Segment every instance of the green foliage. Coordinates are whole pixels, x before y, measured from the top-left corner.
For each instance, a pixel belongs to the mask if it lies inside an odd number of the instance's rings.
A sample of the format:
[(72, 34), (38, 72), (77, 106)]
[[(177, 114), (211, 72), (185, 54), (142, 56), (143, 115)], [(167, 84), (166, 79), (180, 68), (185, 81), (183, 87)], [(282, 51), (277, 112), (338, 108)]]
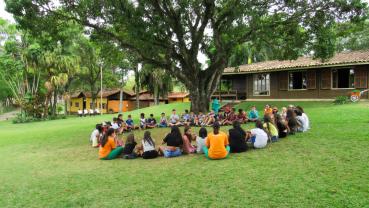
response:
[(337, 96), (334, 101), (335, 104), (339, 105), (346, 104), (350, 102), (349, 97), (345, 96)]

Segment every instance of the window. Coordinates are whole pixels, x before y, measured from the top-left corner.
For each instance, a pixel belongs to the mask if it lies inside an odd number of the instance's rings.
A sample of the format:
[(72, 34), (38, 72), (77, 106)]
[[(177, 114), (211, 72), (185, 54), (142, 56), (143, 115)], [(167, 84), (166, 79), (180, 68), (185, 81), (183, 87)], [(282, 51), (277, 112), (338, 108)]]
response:
[(349, 69), (333, 69), (332, 72), (332, 88), (354, 88), (354, 69), (347, 68)]
[(76, 102), (75, 105), (75, 107), (79, 107), (79, 102)]
[(307, 78), (306, 71), (298, 72), (289, 72), (289, 89), (306, 89), (307, 87)]
[(254, 74), (254, 78), (253, 76), (254, 81), (253, 94), (256, 95), (260, 95), (269, 96), (270, 94), (270, 74)]

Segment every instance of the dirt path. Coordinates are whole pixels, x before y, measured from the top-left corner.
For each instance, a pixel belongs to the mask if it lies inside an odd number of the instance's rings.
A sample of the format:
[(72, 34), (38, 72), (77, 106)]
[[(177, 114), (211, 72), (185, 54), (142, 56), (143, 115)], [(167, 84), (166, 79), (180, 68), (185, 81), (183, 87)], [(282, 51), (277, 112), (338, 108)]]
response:
[(18, 112), (19, 114), (19, 111), (17, 110), (15, 111), (13, 111), (5, 113), (0, 115), (0, 121), (3, 121), (11, 119), (15, 117)]

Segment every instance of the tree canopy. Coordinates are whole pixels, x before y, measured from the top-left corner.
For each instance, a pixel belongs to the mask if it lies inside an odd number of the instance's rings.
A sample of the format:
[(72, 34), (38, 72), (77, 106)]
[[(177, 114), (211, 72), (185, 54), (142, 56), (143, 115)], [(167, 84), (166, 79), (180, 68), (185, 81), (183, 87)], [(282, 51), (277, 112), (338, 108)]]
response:
[[(66, 1), (36, 0), (30, 1), (6, 0), (7, 10), (14, 14), (16, 21), (24, 28), (37, 32), (58, 30), (59, 24), (72, 20), (84, 26), (86, 31), (92, 35), (105, 39), (121, 49), (126, 50), (138, 57), (140, 61), (150, 64), (165, 71), (183, 83), (190, 92), (192, 108), (195, 112), (208, 110), (211, 95), (216, 89), (223, 70), (228, 64), (229, 58), (236, 47), (246, 42), (251, 42), (256, 51), (266, 45), (270, 47), (275, 59), (294, 59), (303, 54), (305, 48), (312, 52), (316, 58), (327, 59), (333, 55), (336, 49), (336, 37), (333, 31), (335, 25), (342, 22), (359, 21), (366, 18), (367, 4), (360, 0), (300, 1), (266, 0), (255, 1), (243, 0), (180, 0), (170, 1), (148, 0), (133, 1), (125, 0), (117, 0), (96, 1), (92, 0)], [(207, 58), (207, 64), (201, 63), (198, 58), (199, 54), (204, 54)]]

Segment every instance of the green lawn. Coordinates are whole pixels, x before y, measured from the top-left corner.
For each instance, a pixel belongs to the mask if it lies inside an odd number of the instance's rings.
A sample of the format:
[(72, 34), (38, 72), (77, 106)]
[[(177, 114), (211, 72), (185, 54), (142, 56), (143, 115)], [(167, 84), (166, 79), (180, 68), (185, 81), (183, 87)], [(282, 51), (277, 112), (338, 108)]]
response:
[[(113, 115), (107, 115), (88, 118), (75, 118), (35, 123), (14, 125), (9, 122), (0, 122), (0, 207), (165, 207), (331, 207), (369, 207), (369, 103), (362, 103), (338, 106), (322, 102), (299, 102), (305, 109), (310, 118), (312, 127), (311, 131), (289, 137), (262, 150), (253, 150), (240, 154), (233, 154), (227, 160), (213, 161), (205, 159), (203, 155), (194, 155), (168, 159), (161, 158), (153, 160), (127, 160), (101, 161), (97, 159), (97, 150), (89, 146), (88, 139), (95, 123), (111, 119)], [(173, 107), (182, 112), (189, 104), (171, 104), (162, 106), (143, 109), (146, 114), (153, 113), (158, 116), (163, 111), (169, 113)], [(151, 132), (158, 143), (170, 129), (155, 129)], [(252, 104), (257, 104), (260, 111), (265, 102), (241, 103), (241, 108), (247, 108)], [(291, 103), (273, 102), (271, 104), (281, 107)], [(139, 112), (135, 111), (130, 113), (137, 119)], [(136, 136), (141, 137), (144, 132), (136, 131)], [(248, 125), (244, 127), (249, 129), (253, 126)]]

